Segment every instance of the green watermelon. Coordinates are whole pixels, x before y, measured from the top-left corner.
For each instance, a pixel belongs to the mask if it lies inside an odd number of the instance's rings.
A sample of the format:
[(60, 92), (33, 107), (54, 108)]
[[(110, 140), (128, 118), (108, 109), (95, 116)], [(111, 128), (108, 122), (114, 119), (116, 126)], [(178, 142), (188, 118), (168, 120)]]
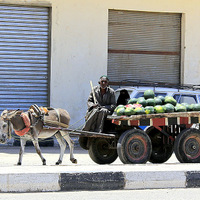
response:
[(191, 104), (188, 106), (189, 110), (189, 111), (193, 111), (193, 108), (195, 104)]
[(135, 113), (135, 111), (133, 107), (127, 107), (124, 112), (124, 114), (128, 116), (136, 114)]
[(146, 98), (142, 97), (140, 97), (139, 96), (138, 101), (140, 100), (144, 100)]
[(170, 113), (174, 112), (175, 108), (172, 104), (168, 103), (163, 106), (164, 108), (166, 113)]
[(135, 113), (138, 115), (145, 114), (145, 111), (143, 107), (138, 107), (136, 108), (135, 109)]
[(134, 104), (139, 100), (136, 98), (131, 98), (128, 102), (128, 104)]
[(116, 112), (117, 116), (119, 116), (124, 115), (125, 109), (126, 108), (118, 108)]
[(155, 100), (152, 98), (150, 98), (146, 100), (147, 104), (147, 106), (155, 106), (156, 104), (155, 105)]
[(193, 107), (193, 111), (200, 111), (200, 104), (194, 104)]
[(124, 105), (119, 105), (115, 108), (114, 112), (118, 112), (116, 111), (120, 108), (124, 108)]
[(163, 103), (161, 99), (156, 97), (154, 98), (155, 102), (155, 105), (162, 105)]
[(141, 98), (142, 99), (138, 99), (137, 104), (141, 104), (144, 108), (147, 104), (146, 100)]
[(185, 106), (187, 111), (191, 111), (193, 109), (190, 109), (190, 107), (188, 103), (180, 103)]
[(177, 102), (172, 96), (166, 96), (164, 102), (165, 104), (170, 103), (175, 106), (176, 106)]
[(153, 114), (154, 112), (154, 107), (152, 106), (146, 106), (144, 109), (146, 114)]
[(177, 104), (175, 107), (175, 111), (178, 112), (186, 112), (187, 110), (185, 106), (181, 104)]
[(165, 112), (164, 107), (160, 105), (156, 105), (154, 108), (155, 113), (164, 113)]
[(165, 98), (166, 97), (160, 95), (155, 98), (157, 98), (161, 99), (162, 103), (163, 104), (164, 104)]
[(144, 97), (145, 99), (154, 98), (155, 96), (154, 91), (149, 89), (149, 90), (144, 91)]

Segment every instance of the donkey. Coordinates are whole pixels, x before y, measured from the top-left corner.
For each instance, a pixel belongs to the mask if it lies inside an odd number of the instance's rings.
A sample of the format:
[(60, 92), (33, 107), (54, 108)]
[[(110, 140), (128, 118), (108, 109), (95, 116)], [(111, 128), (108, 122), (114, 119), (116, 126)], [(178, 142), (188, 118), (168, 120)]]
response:
[[(37, 153), (40, 157), (42, 161), (43, 165), (46, 165), (46, 161), (41, 152), (40, 147), (38, 142), (38, 138), (42, 138), (44, 139), (55, 135), (56, 138), (60, 146), (60, 155), (56, 165), (58, 165), (62, 163), (64, 153), (66, 148), (66, 144), (65, 139), (69, 145), (70, 151), (70, 159), (72, 163), (77, 163), (77, 160), (75, 159), (73, 154), (74, 144), (67, 131), (60, 129), (47, 129), (43, 126), (45, 121), (53, 122), (57, 122), (58, 126), (63, 125), (68, 126), (70, 119), (70, 115), (66, 110), (58, 108), (59, 109), (52, 109), (48, 111), (48, 114), (42, 114), (38, 107), (34, 105), (33, 107), (26, 112), (21, 112), (23, 111), (17, 110), (11, 111), (5, 110), (1, 113), (0, 128), (0, 143), (6, 143), (7, 139), (11, 138), (11, 133), (14, 128), (15, 133), (20, 136), (20, 146), (19, 159), (17, 165), (22, 165), (22, 158), (24, 153), (25, 147), (27, 140), (32, 140), (32, 141)], [(35, 108), (37, 108), (37, 112), (35, 112)]]

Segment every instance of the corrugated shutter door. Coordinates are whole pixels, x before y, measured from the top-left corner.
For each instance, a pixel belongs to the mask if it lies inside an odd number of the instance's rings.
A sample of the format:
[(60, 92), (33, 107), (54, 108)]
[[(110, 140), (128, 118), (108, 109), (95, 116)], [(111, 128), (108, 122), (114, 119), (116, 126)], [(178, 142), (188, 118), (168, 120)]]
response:
[(49, 104), (48, 99), (48, 85), (49, 57), (48, 53), (49, 43), (49, 8), (39, 7), (32, 7), (8, 5), (0, 5), (0, 81), (0, 110), (9, 109), (15, 109), (19, 108), (25, 111), (31, 104), (36, 104), (40, 106), (46, 106)]
[(108, 75), (111, 81), (121, 81), (127, 79), (137, 81), (141, 80), (145, 81), (164, 82), (172, 83), (176, 84), (180, 82), (180, 64), (181, 24), (181, 14), (161, 13), (142, 12), (126, 11), (110, 10), (109, 13), (108, 40)]

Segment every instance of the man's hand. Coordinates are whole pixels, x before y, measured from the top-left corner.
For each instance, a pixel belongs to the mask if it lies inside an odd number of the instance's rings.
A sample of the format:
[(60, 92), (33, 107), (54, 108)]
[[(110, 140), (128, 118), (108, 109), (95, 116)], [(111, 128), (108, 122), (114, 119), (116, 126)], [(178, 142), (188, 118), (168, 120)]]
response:
[(99, 106), (99, 104), (95, 104), (91, 107), (95, 108)]

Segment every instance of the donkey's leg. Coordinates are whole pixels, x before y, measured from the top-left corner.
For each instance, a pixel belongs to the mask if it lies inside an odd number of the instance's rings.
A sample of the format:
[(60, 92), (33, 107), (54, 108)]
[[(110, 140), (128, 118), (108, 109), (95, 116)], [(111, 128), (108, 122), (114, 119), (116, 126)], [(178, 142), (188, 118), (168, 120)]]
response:
[(70, 158), (71, 162), (77, 164), (77, 161), (74, 157), (73, 153), (74, 147), (74, 143), (70, 137), (67, 131), (60, 131), (62, 136), (63, 136), (63, 137), (67, 142), (69, 146), (70, 152)]
[(22, 160), (25, 148), (26, 142), (27, 140), (24, 138), (20, 137), (20, 146), (19, 157), (17, 165), (21, 165), (22, 164)]
[(42, 161), (43, 165), (46, 165), (46, 161), (44, 157), (42, 155), (38, 141), (38, 138), (33, 138), (32, 141), (37, 153), (40, 157)]
[(61, 135), (59, 131), (55, 134), (55, 136), (59, 144), (60, 148), (60, 155), (58, 161), (57, 160), (56, 165), (58, 165), (62, 163), (63, 157), (66, 147), (66, 143), (62, 136)]

